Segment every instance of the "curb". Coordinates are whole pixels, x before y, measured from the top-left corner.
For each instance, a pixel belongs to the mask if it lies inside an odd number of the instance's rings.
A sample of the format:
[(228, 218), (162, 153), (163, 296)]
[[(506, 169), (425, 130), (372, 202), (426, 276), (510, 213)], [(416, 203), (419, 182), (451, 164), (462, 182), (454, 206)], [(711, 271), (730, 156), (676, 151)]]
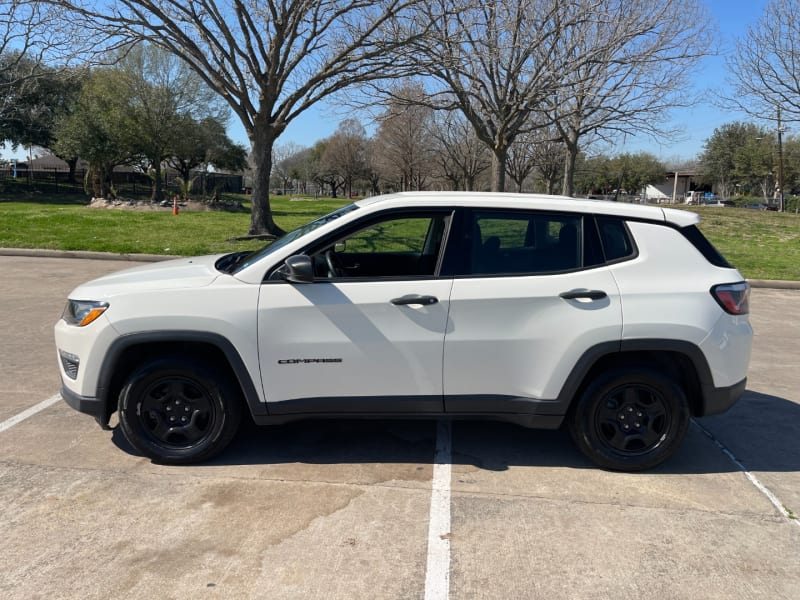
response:
[(771, 280), (747, 279), (747, 281), (752, 288), (784, 289), (787, 290), (800, 290), (800, 281)]
[(47, 258), (61, 258), (84, 259), (115, 261), (148, 262), (156, 262), (180, 258), (180, 256), (170, 255), (136, 254), (120, 254), (101, 252), (79, 251), (68, 251), (37, 249), (28, 249), (0, 248), (0, 256), (38, 257)]
[[(120, 254), (84, 251), (68, 251), (37, 249), (0, 248), (0, 256), (40, 257), (47, 258), (62, 258), (85, 259), (115, 261), (148, 262), (157, 262), (175, 259), (184, 257), (173, 255), (133, 254)], [(789, 290), (800, 290), (800, 281), (750, 279), (746, 280), (752, 288), (778, 289)]]

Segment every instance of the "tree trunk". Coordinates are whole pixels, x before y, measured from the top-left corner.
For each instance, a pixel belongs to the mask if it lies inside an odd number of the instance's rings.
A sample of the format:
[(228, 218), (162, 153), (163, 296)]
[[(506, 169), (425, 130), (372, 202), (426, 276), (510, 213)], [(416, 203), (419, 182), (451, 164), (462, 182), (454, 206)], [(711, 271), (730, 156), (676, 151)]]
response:
[(67, 178), (68, 183), (72, 184), (76, 183), (75, 178), (78, 159), (79, 158), (75, 157), (65, 161), (68, 166), (68, 180)]
[(256, 235), (268, 233), (279, 236), (285, 233), (273, 220), (270, 201), (270, 177), (272, 166), (272, 152), (277, 133), (267, 124), (257, 122), (255, 128), (250, 137), (252, 147), (253, 175), (253, 184), (251, 200), (252, 204), (251, 221), (249, 235)]
[(153, 177), (152, 179), (153, 183), (151, 191), (151, 202), (160, 202), (164, 199), (163, 184), (163, 180), (161, 168), (161, 163), (160, 159), (153, 159), (151, 162), (151, 167), (153, 170)]
[(504, 147), (497, 147), (493, 149), (492, 172), (492, 192), (505, 192), (505, 187), (507, 154), (508, 148)]
[(91, 164), (88, 173), (88, 177), (91, 183), (92, 193), (93, 198), (105, 198), (102, 183), (103, 178), (100, 167)]
[(571, 141), (565, 141), (566, 151), (565, 155), (564, 176), (562, 194), (570, 197), (574, 196), (574, 173), (579, 149), (578, 147), (577, 140)]
[[(180, 175), (184, 181), (188, 181), (191, 176), (191, 168), (187, 162), (182, 161), (178, 170)], [(204, 185), (205, 185), (205, 180), (203, 181)]]
[(89, 166), (88, 176), (91, 182), (92, 192), (94, 198), (111, 199), (111, 174), (113, 170), (113, 165), (99, 164)]
[(553, 195), (555, 187), (555, 176), (553, 172), (547, 176), (546, 181), (546, 189), (548, 195)]

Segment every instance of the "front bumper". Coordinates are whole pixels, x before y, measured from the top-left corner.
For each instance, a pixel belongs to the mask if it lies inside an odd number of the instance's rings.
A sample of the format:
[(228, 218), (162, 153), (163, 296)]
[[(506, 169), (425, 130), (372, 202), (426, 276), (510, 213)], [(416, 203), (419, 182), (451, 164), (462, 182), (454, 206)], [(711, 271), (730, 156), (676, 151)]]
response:
[(108, 424), (111, 415), (108, 412), (106, 403), (99, 398), (82, 396), (72, 391), (65, 386), (62, 386), (60, 393), (65, 402), (71, 407), (76, 410), (94, 417), (102, 429), (109, 430)]

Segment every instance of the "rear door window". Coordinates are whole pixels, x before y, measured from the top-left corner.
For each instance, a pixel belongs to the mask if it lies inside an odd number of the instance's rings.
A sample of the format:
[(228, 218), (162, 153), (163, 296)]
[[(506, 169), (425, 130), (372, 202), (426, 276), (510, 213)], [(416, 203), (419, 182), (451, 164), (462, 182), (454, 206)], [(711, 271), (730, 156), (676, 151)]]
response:
[(583, 219), (582, 215), (541, 213), (517, 211), (473, 211), (467, 221), (468, 240), (467, 250), (469, 257), (468, 265), (464, 265), (467, 274), (477, 275), (539, 274), (569, 271), (583, 268)]

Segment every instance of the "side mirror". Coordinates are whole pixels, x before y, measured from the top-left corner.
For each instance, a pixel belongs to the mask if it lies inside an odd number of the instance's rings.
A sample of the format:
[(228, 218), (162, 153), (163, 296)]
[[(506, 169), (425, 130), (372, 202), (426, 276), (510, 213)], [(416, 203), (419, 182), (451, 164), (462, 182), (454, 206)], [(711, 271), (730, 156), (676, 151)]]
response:
[(310, 257), (305, 255), (297, 255), (287, 258), (281, 270), (283, 277), (288, 281), (294, 283), (312, 283), (314, 279), (313, 265)]

